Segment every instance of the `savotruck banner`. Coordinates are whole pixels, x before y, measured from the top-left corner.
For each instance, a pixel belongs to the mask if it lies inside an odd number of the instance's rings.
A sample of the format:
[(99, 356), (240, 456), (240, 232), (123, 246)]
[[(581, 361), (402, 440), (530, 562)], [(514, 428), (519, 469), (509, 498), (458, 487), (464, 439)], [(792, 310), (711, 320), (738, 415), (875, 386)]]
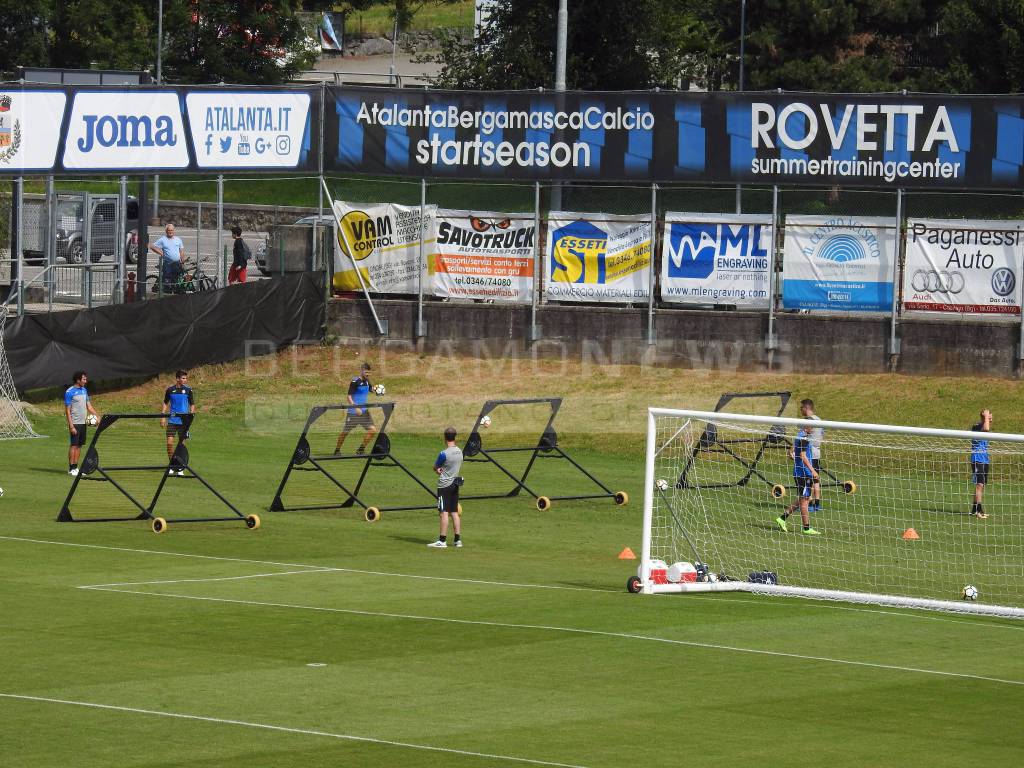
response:
[(898, 224), (895, 218), (844, 216), (787, 216), (785, 221), (783, 292), (783, 305), (787, 309), (881, 312), (891, 312), (893, 297), (893, 267), (896, 257)]
[(985, 221), (908, 219), (905, 240), (905, 266), (903, 276), (903, 308), (909, 310), (979, 314), (1021, 314), (1020, 272), (1024, 242), (1024, 221)]
[(534, 284), (535, 227), (533, 217), (503, 213), (442, 209), (437, 212), (436, 246), (430, 263), (434, 295), (446, 298), (463, 298), (515, 303), (530, 303)]
[(548, 299), (560, 301), (631, 303), (648, 300), (652, 271), (652, 231), (650, 218), (645, 217), (552, 211), (548, 218), (547, 263), (545, 293)]
[[(417, 294), (422, 280), (424, 293), (429, 291), (425, 266), (433, 256), (435, 233), (436, 206), (428, 206), (424, 216), (421, 260), (420, 206), (404, 206), (390, 203), (364, 204), (336, 201), (334, 205), (335, 218), (341, 223), (337, 228), (338, 248), (335, 255), (334, 289), (342, 291), (360, 290), (365, 285), (369, 290), (380, 293)], [(358, 276), (353, 266), (353, 260), (359, 268)]]
[(736, 215), (683, 213), (667, 212), (665, 218), (662, 242), (661, 298), (666, 302), (690, 304), (723, 304), (746, 308), (768, 308), (769, 278), (774, 230), (771, 215)]

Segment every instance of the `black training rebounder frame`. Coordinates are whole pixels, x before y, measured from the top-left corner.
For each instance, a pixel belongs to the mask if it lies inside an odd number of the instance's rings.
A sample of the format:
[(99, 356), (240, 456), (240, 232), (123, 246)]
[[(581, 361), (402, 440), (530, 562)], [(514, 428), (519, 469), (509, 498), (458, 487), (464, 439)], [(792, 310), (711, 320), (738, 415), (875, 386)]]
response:
[[(492, 464), (512, 481), (513, 487), (504, 493), (482, 494), (460, 494), (461, 500), (506, 498), (516, 496), (523, 490), (535, 499), (538, 510), (545, 511), (555, 500), (577, 500), (603, 498), (612, 498), (618, 506), (628, 503), (628, 495), (622, 491), (613, 491), (582, 466), (560, 447), (554, 423), (562, 403), (562, 397), (503, 400), (489, 400), (484, 403), (462, 450), (465, 462)], [(498, 407), (545, 404), (549, 407), (547, 422), (535, 442), (519, 446), (487, 448), (481, 433), (483, 419)], [(538, 459), (560, 459), (568, 462), (591, 481), (601, 491), (588, 494), (562, 495), (544, 495), (532, 489), (527, 483), (530, 473)], [(500, 459), (506, 454), (529, 453), (530, 457), (524, 471), (517, 475), (504, 466)]]
[[(678, 489), (717, 489), (747, 486), (754, 479), (762, 481), (770, 488), (770, 494), (776, 498), (785, 497), (787, 485), (771, 480), (760, 471), (759, 465), (766, 451), (782, 449), (787, 451), (794, 445), (785, 434), (784, 426), (772, 425), (762, 436), (721, 439), (715, 424), (707, 422), (676, 483)], [(702, 453), (720, 453), (728, 455), (744, 468), (745, 472), (736, 482), (701, 484), (690, 482), (689, 475), (697, 457)], [(759, 398), (778, 398), (778, 409), (774, 416), (782, 416), (793, 393), (787, 391), (774, 392), (723, 393), (714, 409), (716, 413), (723, 412), (723, 408), (732, 401)], [(849, 494), (856, 490), (856, 485), (851, 481), (841, 481), (825, 467), (821, 467), (818, 472), (824, 476), (821, 481), (822, 488), (837, 487)], [(757, 449), (754, 458), (749, 460), (738, 454), (733, 447), (741, 445), (756, 445)]]
[[(317, 420), (329, 412), (349, 409), (355, 407), (350, 404), (315, 406), (311, 409), (285, 472), (269, 508), (272, 512), (338, 509), (360, 506), (364, 511), (366, 519), (372, 522), (378, 519), (381, 511), (398, 511), (436, 508), (437, 502), (436, 490), (425, 484), (402, 463), (391, 451), (391, 442), (386, 430), (395, 406), (394, 402), (358, 405), (367, 411), (380, 410), (384, 416), (372, 445), (366, 453), (312, 454), (307, 435)], [(430, 504), (391, 507), (370, 505), (359, 496), (362, 490), (371, 466), (398, 468), (414, 481), (431, 499)], [(281, 498), (292, 472), (308, 471), (321, 473), (338, 489), (341, 500), (328, 503), (286, 506)], [(337, 461), (362, 463), (358, 478), (352, 488), (347, 487), (329, 471), (328, 466)]]
[[(97, 444), (104, 431), (120, 420), (131, 419), (158, 420), (167, 418), (168, 414), (106, 414), (101, 417), (57, 518), (56, 522), (119, 522), (141, 520), (150, 520), (152, 529), (158, 533), (164, 532), (170, 523), (194, 523), (244, 521), (248, 528), (259, 528), (260, 522), (258, 515), (244, 515), (191, 466), (187, 446), (180, 441), (166, 464), (139, 465), (127, 464), (108, 466), (103, 464)], [(183, 476), (174, 475), (174, 481), (189, 479), (198, 481), (208, 490), (230, 511), (230, 515), (196, 517), (167, 517), (155, 515), (155, 510), (172, 471), (187, 473)], [(126, 498), (138, 512), (132, 516), (116, 516), (96, 518), (74, 518), (71, 507), (74, 496), (81, 483), (105, 482)], [(135, 498), (117, 479), (117, 474), (125, 472), (160, 472), (160, 480), (152, 497), (148, 499)], [(181, 414), (182, 429), (188, 433), (194, 420), (194, 414)]]

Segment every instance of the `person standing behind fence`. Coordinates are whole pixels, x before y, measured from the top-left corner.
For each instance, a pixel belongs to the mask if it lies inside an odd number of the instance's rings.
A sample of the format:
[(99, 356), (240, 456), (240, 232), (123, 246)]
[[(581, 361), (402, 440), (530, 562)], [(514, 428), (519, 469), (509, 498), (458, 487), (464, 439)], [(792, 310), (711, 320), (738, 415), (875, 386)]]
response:
[(242, 228), (237, 224), (232, 227), (233, 247), (233, 261), (228, 273), (228, 284), (243, 283), (247, 282), (247, 268), (248, 262), (251, 257), (251, 251), (242, 237)]
[(186, 256), (182, 239), (175, 236), (175, 228), (173, 223), (168, 223), (165, 228), (165, 235), (149, 246), (150, 250), (159, 255), (162, 259), (161, 265), (162, 279), (165, 284), (174, 284), (183, 272)]

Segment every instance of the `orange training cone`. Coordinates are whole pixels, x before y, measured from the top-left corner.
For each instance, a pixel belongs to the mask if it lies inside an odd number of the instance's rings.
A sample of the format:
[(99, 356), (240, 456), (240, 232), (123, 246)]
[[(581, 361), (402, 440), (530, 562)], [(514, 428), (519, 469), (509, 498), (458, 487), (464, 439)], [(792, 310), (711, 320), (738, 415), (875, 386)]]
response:
[(618, 554), (618, 559), (623, 560), (635, 560), (636, 556), (630, 547), (626, 547)]
[(911, 527), (906, 529), (902, 535), (903, 540), (917, 540), (921, 538), (915, 529)]

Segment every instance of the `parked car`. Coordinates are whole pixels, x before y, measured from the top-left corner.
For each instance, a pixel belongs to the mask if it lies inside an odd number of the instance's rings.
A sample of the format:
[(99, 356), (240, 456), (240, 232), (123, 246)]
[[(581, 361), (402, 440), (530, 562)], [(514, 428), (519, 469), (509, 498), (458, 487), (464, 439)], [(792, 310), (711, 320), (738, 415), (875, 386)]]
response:
[[(272, 226), (266, 238), (261, 238), (253, 250), (254, 260), (259, 271), (265, 276), (269, 276), (271, 271), (268, 265), (268, 254), (272, 255), (275, 251), (274, 247), (283, 230), (290, 230), (297, 226), (305, 225), (311, 227), (319, 220), (321, 227), (333, 231), (335, 220), (332, 214), (317, 215), (313, 214), (302, 217), (291, 224)], [(332, 239), (327, 239), (328, 244)]]
[[(58, 263), (82, 264), (85, 260), (83, 201), (79, 199), (61, 199), (58, 203), (55, 238), (55, 256)], [(117, 249), (115, 242), (117, 236), (116, 201), (109, 198), (90, 199), (91, 217), (91, 238), (89, 258), (90, 263), (98, 263), (104, 260), (112, 261)], [(37, 222), (36, 226), (26, 230), (24, 254), (29, 263), (41, 264), (45, 259), (46, 220), (44, 199), (26, 200), (26, 211), (31, 207), (36, 209), (32, 219)], [(127, 202), (126, 231), (122, 249), (128, 263), (135, 264), (138, 260), (138, 241), (139, 211), (137, 198), (129, 198)]]

